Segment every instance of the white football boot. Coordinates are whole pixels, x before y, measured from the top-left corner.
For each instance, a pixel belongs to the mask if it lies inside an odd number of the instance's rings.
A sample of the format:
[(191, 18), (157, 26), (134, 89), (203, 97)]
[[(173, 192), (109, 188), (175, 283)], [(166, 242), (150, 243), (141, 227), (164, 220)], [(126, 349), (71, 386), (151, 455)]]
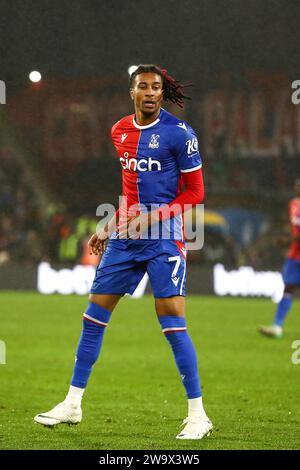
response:
[(201, 439), (206, 436), (210, 434), (213, 428), (212, 422), (208, 418), (203, 420), (203, 417), (188, 417), (182, 422), (181, 426), (185, 425), (181, 432), (175, 437), (178, 439)]
[(39, 414), (34, 417), (34, 422), (47, 426), (54, 426), (61, 423), (76, 424), (80, 423), (82, 418), (82, 413), (81, 406), (76, 403), (68, 402), (64, 401), (55, 406), (54, 408), (47, 412)]
[(278, 325), (273, 325), (269, 326), (261, 326), (259, 329), (259, 331), (262, 335), (267, 336), (273, 338), (281, 338), (283, 333), (282, 331), (282, 327)]

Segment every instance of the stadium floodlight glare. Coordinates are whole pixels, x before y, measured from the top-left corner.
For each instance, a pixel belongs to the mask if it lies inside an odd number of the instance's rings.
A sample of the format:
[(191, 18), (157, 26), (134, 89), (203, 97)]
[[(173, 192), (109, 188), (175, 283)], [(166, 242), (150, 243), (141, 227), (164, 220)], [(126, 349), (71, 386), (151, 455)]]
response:
[(135, 72), (135, 71), (138, 67), (135, 65), (131, 65), (128, 69), (128, 73), (130, 77), (131, 75), (131, 74)]
[(32, 82), (36, 83), (40, 81), (42, 77), (40, 72), (36, 71), (32, 71), (31, 73), (30, 71), (29, 78)]

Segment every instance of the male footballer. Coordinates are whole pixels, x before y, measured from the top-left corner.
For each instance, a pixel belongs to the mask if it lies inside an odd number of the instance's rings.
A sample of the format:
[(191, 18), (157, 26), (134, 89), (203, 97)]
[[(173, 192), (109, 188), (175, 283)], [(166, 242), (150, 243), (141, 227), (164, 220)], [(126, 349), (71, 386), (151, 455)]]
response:
[(130, 75), (130, 96), (133, 101), (135, 113), (121, 119), (112, 127), (112, 139), (118, 155), (122, 169), (123, 201), (112, 220), (100, 231), (92, 236), (89, 242), (91, 253), (102, 255), (91, 290), (88, 307), (83, 315), (83, 328), (76, 355), (76, 361), (69, 391), (64, 401), (49, 411), (37, 415), (34, 419), (37, 423), (52, 426), (62, 423), (78, 423), (82, 420), (81, 402), (92, 368), (100, 353), (105, 329), (118, 302), (127, 293), (132, 294), (147, 271), (155, 299), (155, 310), (162, 330), (171, 348), (187, 396), (188, 414), (182, 425), (182, 429), (176, 437), (180, 439), (200, 439), (209, 434), (213, 427), (203, 407), (196, 351), (187, 330), (185, 314), (186, 252), (183, 219), (184, 210), (202, 202), (204, 195), (201, 158), (199, 153), (197, 137), (190, 126), (161, 107), (163, 101), (170, 101), (182, 108), (184, 99), (188, 98), (183, 92), (183, 86), (169, 75), (166, 70), (154, 65), (141, 65)]

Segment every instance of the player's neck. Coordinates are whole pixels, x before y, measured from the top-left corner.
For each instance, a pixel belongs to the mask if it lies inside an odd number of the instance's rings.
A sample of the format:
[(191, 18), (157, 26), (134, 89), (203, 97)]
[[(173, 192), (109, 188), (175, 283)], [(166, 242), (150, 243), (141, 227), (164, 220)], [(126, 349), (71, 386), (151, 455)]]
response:
[(135, 120), (138, 125), (142, 126), (146, 126), (152, 123), (159, 117), (161, 109), (160, 109), (156, 112), (150, 115), (146, 115), (141, 111), (136, 109), (135, 112)]

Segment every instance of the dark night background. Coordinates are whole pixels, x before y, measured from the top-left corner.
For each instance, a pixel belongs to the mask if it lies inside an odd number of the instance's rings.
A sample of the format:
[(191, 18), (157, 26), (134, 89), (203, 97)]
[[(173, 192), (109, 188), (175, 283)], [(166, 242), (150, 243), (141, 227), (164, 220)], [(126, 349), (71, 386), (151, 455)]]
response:
[[(246, 264), (260, 267), (278, 263), (282, 256), (275, 244), (292, 190), (294, 178), (299, 171), (300, 141), (300, 108), (291, 104), (291, 82), (299, 78), (300, 2), (295, 0), (160, 0), (110, 0), (94, 1), (0, 0), (0, 79), (6, 82), (7, 104), (0, 107), (0, 210), (0, 252), (4, 251), (4, 264), (15, 257), (18, 261), (32, 250), (31, 261), (47, 258), (54, 261), (69, 262), (80, 259), (83, 235), (88, 236), (95, 226), (80, 219), (86, 217), (94, 221), (96, 207), (103, 201), (115, 202), (121, 186), (120, 167), (110, 136), (111, 126), (123, 116), (132, 112), (132, 104), (128, 98), (128, 66), (141, 63), (155, 63), (168, 69), (170, 74), (185, 83), (194, 83), (188, 92), (193, 99), (187, 103), (183, 112), (174, 106), (169, 110), (191, 124), (197, 133), (203, 158), (207, 208), (216, 211), (227, 219), (224, 223), (233, 238), (223, 240), (212, 234), (211, 250), (206, 236), (206, 249), (201, 252), (201, 262), (215, 263), (218, 249), (225, 264), (224, 254), (235, 253), (227, 262), (236, 266)], [(42, 73), (42, 81), (37, 84), (30, 83), (28, 75), (33, 69)], [(69, 241), (73, 258), (64, 257), (61, 252), (69, 250)]]
[(47, 1), (21, 0), (5, 1), (0, 2), (0, 16), (1, 78), (14, 85), (22, 83), (30, 70), (37, 69), (46, 77), (60, 76), (77, 77), (86, 77), (126, 73), (128, 65), (135, 63), (155, 62), (170, 69), (174, 75), (196, 82), (196, 86), (206, 85), (220, 70), (230, 70), (237, 81), (240, 71), (250, 67), (284, 68), (292, 78), (298, 73), (300, 34), (300, 3), (296, 0), (246, 0), (201, 0), (125, 1), (117, 0), (87, 1)]

